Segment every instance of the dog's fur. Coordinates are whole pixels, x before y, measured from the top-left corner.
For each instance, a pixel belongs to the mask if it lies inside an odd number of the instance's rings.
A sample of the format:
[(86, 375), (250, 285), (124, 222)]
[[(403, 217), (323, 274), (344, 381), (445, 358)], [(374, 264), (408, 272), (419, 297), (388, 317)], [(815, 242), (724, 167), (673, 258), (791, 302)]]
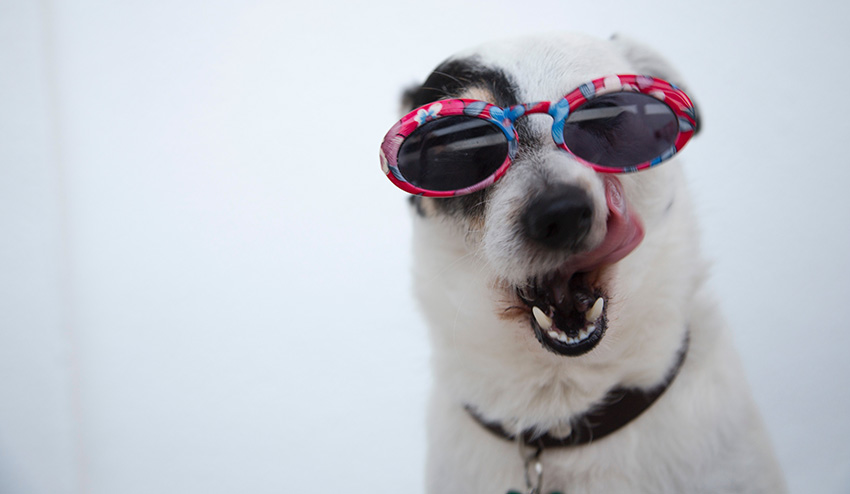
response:
[[(471, 195), (448, 199), (413, 197), (415, 290), (431, 328), (434, 380), (429, 413), (428, 493), (438, 494), (494, 494), (525, 486), (518, 446), (492, 434), (471, 418), (465, 407), (474, 407), (486, 420), (502, 422), (506, 427), (568, 432), (573, 419), (597, 405), (615, 386), (649, 389), (663, 382), (689, 332), (690, 344), (685, 363), (670, 387), (650, 409), (614, 434), (582, 446), (544, 450), (541, 459), (544, 470), (544, 492), (587, 493), (781, 493), (786, 489), (725, 325), (704, 285), (706, 267), (699, 254), (698, 237), (680, 160), (673, 159), (654, 169), (618, 176), (633, 213), (641, 217), (646, 234), (640, 245), (622, 260), (601, 270), (600, 279), (607, 297), (607, 331), (599, 344), (586, 354), (570, 357), (547, 351), (534, 336), (530, 313), (517, 298), (517, 287), (567, 261), (572, 252), (542, 249), (524, 237), (519, 217), (540, 191), (558, 184), (574, 184), (588, 193), (593, 205), (592, 226), (581, 246), (590, 250), (604, 238), (608, 213), (603, 177), (557, 148), (550, 137), (551, 117), (536, 115), (519, 119), (520, 148), (511, 170), (491, 187)], [(575, 35), (559, 35), (490, 44), (452, 58), (438, 68), (424, 84), (405, 95), (409, 109), (443, 98), (462, 97), (486, 100), (503, 106), (536, 101), (555, 101), (584, 82), (610, 74), (648, 74), (681, 84), (681, 79), (657, 54), (638, 44), (624, 39), (601, 40)]]

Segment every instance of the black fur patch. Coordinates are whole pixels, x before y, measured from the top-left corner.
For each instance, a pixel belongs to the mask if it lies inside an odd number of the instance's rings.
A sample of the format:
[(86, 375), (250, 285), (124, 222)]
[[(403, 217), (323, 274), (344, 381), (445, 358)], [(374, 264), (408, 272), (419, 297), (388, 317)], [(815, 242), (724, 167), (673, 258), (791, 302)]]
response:
[(422, 205), (422, 196), (417, 195), (413, 195), (408, 198), (410, 203), (415, 209), (417, 214), (421, 217), (426, 217), (425, 211)]
[(703, 126), (702, 116), (695, 101), (692, 100), (694, 111), (695, 121), (696, 123), (694, 135), (699, 134)]
[(455, 97), (468, 88), (484, 88), (495, 96), (494, 103), (501, 107), (505, 107), (518, 104), (515, 84), (503, 71), (485, 66), (474, 58), (467, 58), (447, 61), (438, 66), (421, 86), (408, 90), (405, 94), (405, 103), (409, 104), (410, 110), (440, 99)]
[[(413, 88), (405, 92), (403, 102), (410, 110), (441, 99), (456, 97), (465, 90), (471, 88), (481, 88), (491, 93), (494, 98), (493, 103), (503, 108), (518, 104), (516, 85), (504, 71), (483, 65), (475, 57), (450, 60), (439, 65), (421, 86)], [(460, 197), (433, 199), (437, 209), (445, 214), (465, 216), (475, 219), (482, 219), (489, 187), (480, 191)], [(416, 207), (419, 214), (424, 216), (424, 212), (420, 203), (422, 199), (418, 198), (410, 201)]]

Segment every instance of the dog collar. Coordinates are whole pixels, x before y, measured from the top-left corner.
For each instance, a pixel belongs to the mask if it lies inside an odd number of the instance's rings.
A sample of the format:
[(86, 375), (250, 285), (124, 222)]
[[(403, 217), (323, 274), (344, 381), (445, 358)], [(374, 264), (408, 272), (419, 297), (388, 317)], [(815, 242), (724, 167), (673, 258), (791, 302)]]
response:
[[(521, 432), (520, 436), (523, 443), (531, 447), (535, 447), (539, 450), (555, 447), (569, 447), (583, 445), (602, 438), (622, 428), (642, 414), (646, 410), (665, 392), (678, 374), (686, 358), (690, 342), (689, 332), (686, 333), (674, 366), (669, 370), (662, 384), (650, 389), (616, 387), (609, 391), (599, 404), (583, 414), (574, 418), (570, 421), (573, 426), (571, 433), (565, 437), (558, 437), (547, 432), (540, 434), (533, 429), (526, 429)], [(473, 407), (466, 405), (466, 410), (474, 420), (496, 436), (509, 441), (517, 441), (517, 435), (508, 432), (500, 422), (492, 422), (485, 420)]]

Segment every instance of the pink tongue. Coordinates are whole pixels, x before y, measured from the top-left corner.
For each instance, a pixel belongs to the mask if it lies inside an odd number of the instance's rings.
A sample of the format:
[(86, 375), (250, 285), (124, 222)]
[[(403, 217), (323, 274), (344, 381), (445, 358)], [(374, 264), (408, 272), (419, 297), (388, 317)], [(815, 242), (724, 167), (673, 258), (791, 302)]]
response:
[(617, 262), (634, 250), (644, 237), (643, 225), (639, 217), (629, 211), (629, 204), (625, 197), (620, 180), (610, 175), (604, 175), (604, 184), (609, 214), (607, 221), (607, 233), (601, 244), (591, 251), (578, 254), (569, 262), (568, 269), (574, 272), (589, 271), (605, 265)]

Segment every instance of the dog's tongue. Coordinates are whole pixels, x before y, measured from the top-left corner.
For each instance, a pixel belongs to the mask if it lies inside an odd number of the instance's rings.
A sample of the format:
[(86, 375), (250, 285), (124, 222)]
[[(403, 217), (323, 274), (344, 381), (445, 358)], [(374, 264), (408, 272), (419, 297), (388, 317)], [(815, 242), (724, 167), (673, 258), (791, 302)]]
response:
[(629, 211), (630, 207), (623, 191), (622, 185), (618, 179), (609, 175), (604, 175), (604, 185), (609, 213), (607, 221), (607, 233), (601, 244), (591, 251), (578, 254), (569, 262), (569, 269), (575, 272), (589, 271), (605, 265), (617, 262), (634, 250), (642, 240), (644, 236), (643, 224), (637, 214)]

